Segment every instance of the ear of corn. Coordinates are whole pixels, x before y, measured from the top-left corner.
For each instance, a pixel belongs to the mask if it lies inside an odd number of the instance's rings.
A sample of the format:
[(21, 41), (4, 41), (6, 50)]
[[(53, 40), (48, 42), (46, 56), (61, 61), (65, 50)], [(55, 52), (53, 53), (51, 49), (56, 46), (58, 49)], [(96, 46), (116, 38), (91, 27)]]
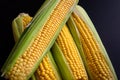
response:
[(62, 27), (63, 26), (70, 15), (74, 6), (76, 5), (78, 1), (76, 0), (51, 0), (47, 6), (42, 6), (42, 9), (40, 9), (29, 25), (29, 27), (22, 35), (17, 43), (16, 43), (9, 56), (2, 68), (1, 70), (3, 74), (1, 75), (3, 76), (5, 75), (7, 79), (13, 79), (22, 80), (29, 79), (30, 77), (35, 71), (45, 54), (50, 48), (57, 37)]
[(28, 15), (30, 14), (25, 13), (27, 14), (23, 13), (20, 13), (12, 22), (12, 27), (13, 35), (16, 43), (19, 39), (19, 38), (28, 24), (29, 22), (30, 24), (30, 22), (32, 19), (33, 18)]
[[(84, 9), (79, 6), (77, 6), (74, 10), (74, 11), (71, 18), (69, 18), (74, 20), (70, 20), (73, 26), (68, 25), (70, 26), (68, 27), (76, 27), (74, 28), (78, 30), (78, 33), (77, 34), (81, 35), (79, 36), (79, 40), (75, 40), (76, 43), (80, 43), (81, 42), (83, 49), (84, 52), (81, 52), (81, 55), (83, 59), (85, 65), (90, 78), (90, 79), (95, 80), (117, 80), (117, 78), (113, 67), (111, 62), (110, 61), (109, 57), (102, 43), (102, 41), (101, 41), (99, 36), (93, 24), (87, 14), (84, 10)], [(76, 45), (79, 47), (79, 44)], [(73, 34), (74, 36), (74, 33)]]
[[(80, 55), (76, 45), (66, 25), (62, 28), (62, 29), (56, 41), (56, 44), (57, 42), (59, 48), (60, 48), (61, 52), (60, 53), (58, 48), (57, 52), (55, 47), (56, 47), (58, 46), (53, 47), (55, 46), (52, 47), (52, 52), (55, 59), (57, 63), (55, 63), (59, 65), (57, 66), (62, 70), (60, 70), (63, 76), (69, 74), (69, 76), (63, 77), (64, 78), (66, 79), (64, 80), (86, 80), (88, 79), (87, 74), (85, 69)], [(64, 62), (63, 60), (62, 62), (62, 58), (60, 58), (60, 61), (59, 58), (57, 58), (61, 56), (62, 57), (63, 57)], [(73, 75), (71, 77), (74, 79), (70, 79), (70, 75)], [(62, 71), (66, 71), (66, 73), (64, 72)], [(57, 57), (55, 56), (59, 56)]]
[[(51, 52), (48, 51), (47, 54), (42, 60), (38, 68), (35, 73), (36, 74), (31, 76), (31, 80), (44, 80), (42, 79), (49, 80), (49, 79), (56, 80), (54, 79), (60, 80), (60, 77), (58, 69), (56, 66), (56, 65), (51, 55)], [(32, 17), (29, 16), (29, 14), (21, 13), (20, 13), (17, 18), (16, 17), (13, 21), (12, 27), (13, 29), (14, 34), (13, 32), (15, 40), (19, 40), (20, 35), (21, 35), (24, 30), (25, 28), (26, 30), (27, 26), (30, 22), (32, 18)], [(22, 29), (19, 27), (24, 27), (22, 31), (22, 32), (18, 32), (16, 34), (14, 30), (20, 31)], [(21, 19), (18, 23), (17, 19), (18, 20)], [(21, 24), (21, 25), (18, 24), (22, 23)], [(19, 26), (16, 26), (17, 24)], [(16, 25), (14, 25), (15, 23)], [(17, 34), (19, 35), (16, 35)]]

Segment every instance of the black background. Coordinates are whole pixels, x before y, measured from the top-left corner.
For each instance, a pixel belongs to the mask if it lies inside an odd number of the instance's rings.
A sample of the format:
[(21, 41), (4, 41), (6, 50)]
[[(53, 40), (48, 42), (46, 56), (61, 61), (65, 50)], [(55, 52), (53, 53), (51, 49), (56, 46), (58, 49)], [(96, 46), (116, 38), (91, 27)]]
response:
[[(120, 78), (120, 58), (120, 53), (119, 55), (120, 49), (120, 36), (119, 38), (120, 32), (120, 0), (80, 0), (79, 3), (87, 12), (89, 16), (93, 22), (101, 38), (106, 49), (114, 67), (117, 74), (118, 78)], [(5, 60), (9, 54), (11, 50), (14, 45), (14, 41), (12, 32), (11, 23), (12, 21), (18, 14), (23, 12), (28, 13), (32, 16), (34, 16), (34, 15), (44, 1), (45, 0), (12, 0), (6, 1), (8, 0), (2, 0), (4, 1), (0, 2), (0, 37), (0, 69), (3, 64)], [(0, 80), (4, 79), (2, 78), (0, 78)]]

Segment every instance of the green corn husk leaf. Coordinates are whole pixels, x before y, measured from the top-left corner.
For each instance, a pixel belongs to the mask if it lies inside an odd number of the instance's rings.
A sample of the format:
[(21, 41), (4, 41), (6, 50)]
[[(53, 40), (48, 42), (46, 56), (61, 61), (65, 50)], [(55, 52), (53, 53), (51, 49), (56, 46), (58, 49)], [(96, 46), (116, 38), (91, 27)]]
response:
[(55, 42), (51, 49), (52, 55), (53, 56), (55, 61), (57, 65), (60, 70), (61, 76), (62, 74), (62, 79), (65, 80), (74, 80), (74, 78), (69, 67), (70, 66), (68, 66), (63, 54), (62, 53), (62, 52), (57, 43)]

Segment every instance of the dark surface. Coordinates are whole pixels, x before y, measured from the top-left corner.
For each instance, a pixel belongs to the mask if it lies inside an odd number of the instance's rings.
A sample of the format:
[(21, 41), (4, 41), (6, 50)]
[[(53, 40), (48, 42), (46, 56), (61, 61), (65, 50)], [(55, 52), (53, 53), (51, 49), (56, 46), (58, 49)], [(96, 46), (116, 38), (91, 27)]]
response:
[[(119, 38), (120, 32), (120, 26), (119, 28), (120, 22), (120, 0), (92, 0), (79, 0), (81, 1), (80, 5), (85, 9), (92, 20), (103, 42), (104, 46), (105, 46), (109, 56), (112, 62), (119, 79), (120, 73), (120, 64), (119, 60), (120, 54), (119, 55), (120, 46), (119, 41), (120, 43), (120, 36)], [(24, 12), (28, 13), (32, 16), (34, 15), (39, 8), (43, 2), (45, 0), (23, 0), (25, 1), (17, 0), (12, 0), (6, 1), (8, 0), (0, 2), (0, 25), (1, 27), (0, 32), (1, 36), (0, 41), (0, 51), (1, 49), (0, 58), (0, 69), (3, 64), (5, 60), (9, 54), (11, 50), (14, 45), (13, 34), (12, 35), (11, 23), (12, 21), (19, 13)], [(0, 80), (2, 80), (2, 78), (0, 78)]]

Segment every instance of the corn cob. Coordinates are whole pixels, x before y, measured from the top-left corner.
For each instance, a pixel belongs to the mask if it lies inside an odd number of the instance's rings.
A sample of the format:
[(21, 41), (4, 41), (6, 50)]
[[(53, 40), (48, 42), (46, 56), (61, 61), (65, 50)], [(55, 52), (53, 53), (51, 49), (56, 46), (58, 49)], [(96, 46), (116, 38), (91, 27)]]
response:
[[(68, 18), (74, 7), (77, 3), (79, 1), (75, 0), (50, 0), (52, 1), (46, 0), (42, 7), (40, 8), (43, 8), (39, 10), (36, 15), (33, 19), (29, 25), (29, 28), (24, 31), (24, 32), (17, 43), (16, 43), (9, 56), (2, 68), (1, 70), (2, 72), (2, 76), (4, 76), (8, 79), (15, 80), (25, 80), (30, 78), (31, 76), (35, 71), (45, 54), (51, 47), (62, 27), (65, 23)], [(45, 4), (48, 2), (47, 7)]]
[[(53, 59), (52, 58), (50, 50), (48, 53), (47, 51), (47, 54), (43, 59), (40, 64), (40, 65), (37, 70), (36, 69), (35, 75), (34, 75), (30, 78), (33, 80), (45, 80), (43, 79), (47, 80), (51, 80), (49, 79), (56, 80), (60, 80), (60, 76), (57, 68), (55, 63)], [(14, 19), (13, 22), (12, 26), (14, 38), (16, 42), (18, 40), (20, 36), (23, 32), (32, 19), (31, 15), (30, 17), (29, 14), (21, 13), (20, 13), (17, 18)]]
[[(82, 49), (78, 46), (82, 44), (83, 50), (84, 51), (81, 51), (81, 55), (83, 59), (85, 65), (88, 73), (91, 80), (117, 80), (117, 79), (114, 69), (107, 53), (97, 32), (94, 26), (84, 9), (78, 5), (74, 10), (73, 14), (72, 12), (72, 17), (70, 17), (69, 21), (68, 19), (69, 30), (70, 28), (71, 32), (73, 32), (72, 30), (73, 28), (70, 27), (74, 27), (74, 32), (76, 30), (77, 32), (75, 33), (79, 35), (80, 36), (75, 36), (74, 33), (71, 34), (75, 37), (79, 37), (76, 39), (74, 39), (79, 49), (80, 50)], [(70, 22), (72, 25), (72, 26), (69, 24)]]
[[(64, 76), (68, 75), (67, 77), (63, 77), (64, 79), (65, 80), (88, 80), (87, 74), (81, 58), (79, 54), (79, 52), (76, 45), (75, 44), (73, 39), (66, 25), (62, 28), (62, 29), (56, 41), (56, 45), (55, 43), (52, 48), (52, 53), (54, 58), (56, 62), (57, 65), (58, 63), (58, 66), (60, 69), (62, 76)], [(57, 56), (59, 55), (60, 58), (61, 55), (60, 61), (59, 59)], [(57, 48), (58, 46), (58, 50)], [(62, 60), (63, 58), (63, 62)]]

